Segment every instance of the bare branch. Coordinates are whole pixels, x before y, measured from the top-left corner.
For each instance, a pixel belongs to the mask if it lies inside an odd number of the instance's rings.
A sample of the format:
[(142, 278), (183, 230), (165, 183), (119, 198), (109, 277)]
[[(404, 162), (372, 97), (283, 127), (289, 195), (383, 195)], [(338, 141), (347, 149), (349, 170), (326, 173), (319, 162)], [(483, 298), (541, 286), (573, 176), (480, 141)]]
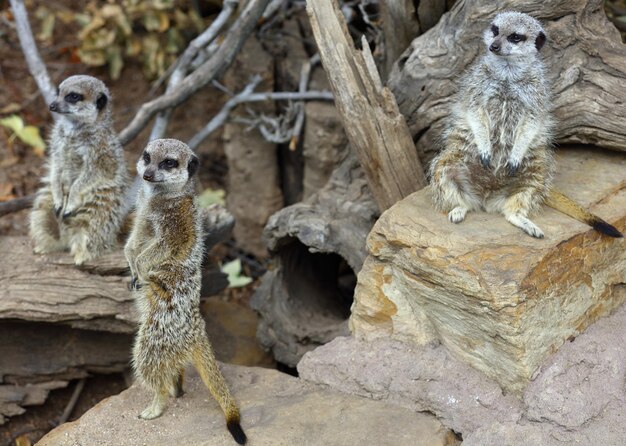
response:
[(242, 103), (255, 102), (261, 102), (269, 100), (333, 100), (332, 93), (327, 91), (311, 91), (303, 93), (295, 92), (278, 92), (252, 93), (261, 80), (260, 76), (255, 76), (245, 88), (241, 92), (229, 99), (217, 115), (216, 114), (207, 125), (189, 140), (188, 145), (194, 151), (204, 139), (214, 131), (226, 122), (231, 111), (238, 105)]
[(34, 201), (35, 195), (31, 194), (32, 195), (27, 196), (0, 203), (0, 217), (15, 212), (32, 207)]
[[(240, 0), (226, 0), (223, 5), (223, 9), (209, 27), (190, 43), (182, 55), (172, 66), (172, 73), (166, 89), (166, 93), (171, 93), (174, 89), (185, 77), (193, 60), (203, 48), (213, 42), (238, 6)], [(161, 138), (165, 135), (171, 114), (174, 109), (170, 108), (160, 113), (157, 117), (149, 138), (150, 141), (156, 139)]]
[[(298, 112), (290, 140), (289, 149), (295, 151), (303, 129), (305, 114), (304, 102), (298, 102), (296, 105)], [(311, 72), (313, 66), (320, 62), (320, 55), (317, 53), (304, 63), (301, 69), (301, 74), (299, 86), (299, 92), (302, 93), (307, 90)]]
[(55, 98), (56, 87), (51, 81), (45, 65), (42, 60), (36, 45), (28, 19), (27, 12), (23, 0), (10, 0), (10, 4), (12, 9), (19, 41), (30, 72), (35, 80), (42, 95), (46, 103), (51, 103)]
[(179, 83), (174, 90), (142, 105), (140, 109), (129, 125), (120, 133), (120, 139), (123, 145), (135, 138), (138, 134), (156, 114), (163, 110), (179, 105), (214, 79), (222, 75), (225, 70), (230, 66), (241, 47), (256, 25), (269, 1), (270, 0), (251, 0), (238, 18), (213, 56), (195, 71)]

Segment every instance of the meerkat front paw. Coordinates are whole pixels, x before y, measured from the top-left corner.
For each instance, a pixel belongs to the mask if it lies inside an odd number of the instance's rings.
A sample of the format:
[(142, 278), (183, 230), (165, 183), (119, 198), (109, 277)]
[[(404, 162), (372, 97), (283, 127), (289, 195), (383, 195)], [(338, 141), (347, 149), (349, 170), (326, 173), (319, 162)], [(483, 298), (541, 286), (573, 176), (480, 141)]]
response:
[(129, 282), (128, 287), (129, 291), (134, 291), (138, 290), (142, 288), (142, 284), (139, 282), (139, 278), (135, 276), (133, 276), (130, 283)]
[(459, 206), (450, 211), (448, 215), (449, 220), (453, 223), (458, 223), (462, 222), (465, 218), (467, 211), (467, 209), (463, 207)]
[(509, 160), (506, 165), (507, 173), (508, 176), (515, 176), (520, 166), (519, 162)]
[(481, 153), (480, 156), (480, 161), (483, 167), (486, 168), (486, 169), (491, 167), (491, 155), (488, 153)]

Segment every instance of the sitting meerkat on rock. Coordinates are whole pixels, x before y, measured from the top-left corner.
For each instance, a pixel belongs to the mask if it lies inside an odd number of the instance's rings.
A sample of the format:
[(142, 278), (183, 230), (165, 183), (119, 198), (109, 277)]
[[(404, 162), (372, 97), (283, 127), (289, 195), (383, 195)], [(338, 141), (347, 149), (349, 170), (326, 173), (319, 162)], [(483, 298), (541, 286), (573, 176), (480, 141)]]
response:
[(90, 76), (79, 75), (69, 77), (60, 84), (56, 98), (50, 105), (50, 111), (60, 115), (51, 132), (47, 177), (43, 177), (43, 187), (38, 191), (30, 216), (30, 231), (35, 253), (47, 253), (69, 249), (76, 264), (80, 265), (116, 245), (116, 240), (124, 215), (123, 199), (128, 183), (128, 175), (122, 147), (112, 127), (110, 94), (104, 83)]
[(169, 395), (177, 397), (182, 393), (183, 370), (192, 361), (204, 382), (224, 412), (228, 429), (238, 443), (245, 444), (246, 436), (240, 425), (239, 410), (219, 369), (205, 330), (205, 323), (200, 313), (201, 265), (204, 253), (203, 230), (195, 195), (195, 174), (198, 168), (198, 159), (185, 143), (172, 139), (159, 139), (149, 143), (137, 165), (137, 173), (145, 181), (139, 192), (134, 225), (125, 248), (125, 254), (130, 267), (137, 306), (140, 314), (140, 325), (133, 351), (133, 365), (138, 376), (154, 393), (154, 400), (139, 416), (144, 419), (156, 418), (163, 412)]
[(439, 210), (447, 212), (449, 220), (454, 223), (462, 223), (468, 211), (483, 209), (493, 213), (502, 213), (507, 220), (531, 236), (541, 238), (545, 233), (527, 217), (543, 203), (580, 221), (607, 235), (621, 237), (618, 230), (598, 217), (591, 214), (551, 186), (555, 164), (551, 147), (554, 122), (552, 114), (551, 86), (548, 81), (544, 64), (539, 54), (546, 41), (546, 34), (540, 23), (529, 15), (517, 12), (504, 12), (497, 15), (483, 36), (487, 51), (463, 76), (443, 137), (443, 150), (432, 162), (430, 172), (434, 203)]

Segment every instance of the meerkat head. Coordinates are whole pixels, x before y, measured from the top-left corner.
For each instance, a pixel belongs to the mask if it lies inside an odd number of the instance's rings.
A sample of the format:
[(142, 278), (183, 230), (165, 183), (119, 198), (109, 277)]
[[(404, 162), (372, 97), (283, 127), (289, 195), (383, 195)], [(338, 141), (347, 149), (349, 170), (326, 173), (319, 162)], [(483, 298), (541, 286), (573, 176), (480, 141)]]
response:
[(500, 57), (509, 58), (534, 56), (539, 52), (545, 43), (546, 39), (546, 34), (539, 21), (532, 17), (526, 14), (518, 12), (504, 12), (496, 15), (489, 28), (485, 30), (483, 38), (490, 54)]
[(66, 78), (60, 85), (57, 90), (57, 96), (49, 107), (52, 112), (58, 113), (68, 120), (75, 123), (95, 123), (101, 116), (109, 114), (109, 102), (110, 94), (105, 84), (101, 81), (93, 77), (84, 75), (77, 75)]
[(189, 147), (183, 142), (173, 139), (158, 139), (150, 142), (146, 147), (142, 155), (137, 164), (137, 172), (144, 180), (149, 185), (156, 189), (162, 190), (175, 191), (182, 190), (198, 170), (199, 162), (197, 157)]

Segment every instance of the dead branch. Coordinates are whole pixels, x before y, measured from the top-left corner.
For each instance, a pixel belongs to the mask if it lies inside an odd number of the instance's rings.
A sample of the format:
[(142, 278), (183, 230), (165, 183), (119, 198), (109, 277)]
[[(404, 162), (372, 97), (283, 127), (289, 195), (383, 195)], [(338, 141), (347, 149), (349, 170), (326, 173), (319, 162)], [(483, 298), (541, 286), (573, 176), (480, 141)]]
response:
[(397, 104), (391, 92), (383, 87), (367, 42), (363, 39), (363, 52), (356, 51), (349, 35), (345, 21), (336, 0), (320, 0), (307, 3), (307, 10), (320, 55), (335, 97), (335, 102), (352, 147), (365, 171), (369, 185), (380, 209), (384, 210), (411, 193), (425, 186), (426, 180), (404, 117), (399, 113)]
[(33, 194), (23, 197), (0, 203), (0, 217), (12, 213), (17, 212), (24, 209), (30, 208), (34, 202), (35, 194)]
[(56, 88), (50, 78), (45, 65), (41, 58), (35, 42), (29, 22), (27, 12), (23, 0), (10, 0), (10, 4), (12, 9), (16, 27), (17, 34), (30, 72), (36, 82), (39, 89), (47, 104), (51, 103), (55, 97)]
[[(213, 117), (209, 123), (188, 141), (188, 146), (194, 151), (202, 141), (226, 122), (232, 110), (238, 105), (242, 103), (285, 100), (333, 100), (333, 96), (331, 92), (323, 91), (310, 91), (301, 93), (297, 92), (277, 92), (253, 93), (254, 89), (260, 83), (261, 79), (259, 76), (255, 76), (251, 81), (241, 92), (229, 99), (219, 112)], [(250, 122), (245, 123), (250, 124)]]
[[(240, 0), (228, 0), (224, 2), (223, 7), (219, 14), (207, 29), (191, 42), (179, 59), (172, 66), (172, 72), (166, 89), (166, 93), (172, 93), (177, 85), (183, 80), (189, 71), (190, 66), (196, 56), (198, 56), (199, 52), (214, 41), (229, 19), (238, 6)], [(168, 123), (173, 109), (167, 109), (159, 114), (156, 119), (149, 138), (150, 141), (156, 139), (161, 138), (165, 135)]]
[(181, 81), (172, 91), (142, 105), (140, 109), (128, 126), (119, 133), (122, 144), (126, 144), (134, 139), (155, 115), (163, 110), (178, 106), (199, 90), (218, 77), (229, 67), (245, 41), (256, 25), (267, 5), (270, 0), (251, 0), (236, 21), (213, 56), (205, 62), (196, 70)]
[[(290, 150), (295, 151), (304, 125), (305, 111), (304, 102), (301, 101), (296, 103), (297, 111), (297, 115), (291, 135), (289, 147)], [(311, 71), (313, 67), (320, 62), (320, 57), (318, 52), (308, 60), (304, 62), (301, 71), (299, 86), (299, 92), (303, 93), (307, 91), (310, 78)]]

